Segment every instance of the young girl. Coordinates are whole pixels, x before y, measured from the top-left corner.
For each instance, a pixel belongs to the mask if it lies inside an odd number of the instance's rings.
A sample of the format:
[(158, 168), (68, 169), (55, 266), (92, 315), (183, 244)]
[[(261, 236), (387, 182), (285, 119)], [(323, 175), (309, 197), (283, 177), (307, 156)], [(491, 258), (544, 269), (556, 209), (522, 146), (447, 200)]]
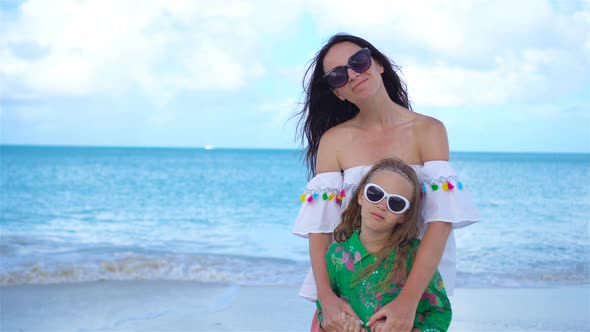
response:
[[(374, 165), (363, 178), (349, 205), (342, 215), (341, 221), (334, 231), (336, 242), (330, 246), (326, 255), (327, 268), (332, 289), (336, 295), (348, 302), (354, 311), (363, 322), (367, 322), (371, 316), (383, 306), (397, 297), (412, 266), (418, 244), (420, 213), (420, 186), (416, 175), (412, 168), (398, 159), (390, 158), (381, 161)], [(417, 313), (413, 326), (413, 331), (446, 331), (451, 321), (451, 306), (438, 270), (431, 279), (417, 306)], [(317, 301), (319, 311), (318, 316), (321, 325), (322, 321), (321, 304)], [(355, 327), (348, 325), (354, 330), (360, 329), (359, 325)]]

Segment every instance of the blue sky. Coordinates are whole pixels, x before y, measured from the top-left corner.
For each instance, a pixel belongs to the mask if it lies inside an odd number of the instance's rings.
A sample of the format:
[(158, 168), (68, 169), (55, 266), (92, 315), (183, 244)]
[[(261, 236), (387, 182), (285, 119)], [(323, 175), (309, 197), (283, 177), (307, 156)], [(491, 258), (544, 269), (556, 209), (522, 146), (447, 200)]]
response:
[(477, 1), (446, 1), (250, 0), (198, 1), (106, 0), (80, 1), (70, 0), (30, 1), (1, 0), (0, 11), (0, 143), (9, 144), (140, 146), (268, 148), (295, 148), (295, 121), (288, 118), (298, 109), (302, 96), (301, 80), (308, 61), (330, 36), (338, 32), (354, 33), (370, 41), (401, 66), (415, 111), (441, 119), (447, 127), (452, 151), (590, 152), (590, 1), (562, 0)]

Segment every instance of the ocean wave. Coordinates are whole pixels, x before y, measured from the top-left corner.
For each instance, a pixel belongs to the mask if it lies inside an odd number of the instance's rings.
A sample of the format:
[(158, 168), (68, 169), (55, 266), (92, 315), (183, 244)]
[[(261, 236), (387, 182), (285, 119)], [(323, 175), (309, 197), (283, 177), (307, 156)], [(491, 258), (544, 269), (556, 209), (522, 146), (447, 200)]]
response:
[(208, 255), (192, 255), (188, 256), (176, 255), (153, 257), (133, 254), (113, 259), (103, 258), (72, 261), (38, 260), (33, 262), (22, 262), (8, 266), (3, 263), (0, 275), (0, 285), (7, 286), (29, 284), (56, 284), (63, 283), (118, 280), (162, 280), (191, 281), (207, 283), (233, 283), (243, 285), (294, 285), (300, 283), (307, 271), (308, 265), (286, 260)]
[(513, 288), (528, 287), (532, 288), (543, 287), (551, 287), (573, 285), (590, 284), (590, 278), (588, 273), (578, 272), (566, 272), (560, 273), (542, 272), (524, 273), (520, 274), (514, 273), (472, 273), (457, 271), (457, 287), (469, 288), (492, 287)]
[[(84, 255), (85, 260), (72, 261), (56, 260), (50, 258), (7, 265), (2, 263), (0, 275), (0, 286), (9, 286), (31, 284), (53, 284), (101, 281), (161, 280), (178, 281), (191, 281), (203, 283), (228, 283), (242, 285), (273, 286), (300, 285), (309, 268), (308, 264), (288, 260), (217, 255), (176, 255), (156, 256), (129, 254), (113, 258), (103, 257), (91, 259)], [(508, 273), (499, 271), (498, 273), (457, 271), (457, 287), (475, 288), (484, 287), (554, 287), (559, 285), (590, 284), (588, 265), (567, 271), (524, 271)]]

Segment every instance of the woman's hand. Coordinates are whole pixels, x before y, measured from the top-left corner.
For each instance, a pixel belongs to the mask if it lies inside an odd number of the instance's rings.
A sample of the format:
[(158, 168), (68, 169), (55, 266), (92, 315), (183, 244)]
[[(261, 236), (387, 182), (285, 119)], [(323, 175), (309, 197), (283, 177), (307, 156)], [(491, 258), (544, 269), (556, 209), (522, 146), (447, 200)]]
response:
[[(373, 314), (366, 325), (370, 326), (372, 331), (381, 331), (385, 332), (394, 331), (402, 331), (404, 332), (411, 331), (414, 324), (417, 304), (406, 300), (400, 296), (380, 309), (380, 310)], [(378, 330), (375, 330), (373, 325), (379, 322), (381, 320), (385, 320)]]
[[(349, 304), (335, 295), (331, 295), (320, 301), (322, 309), (323, 320), (321, 326), (326, 332), (355, 332), (360, 331), (360, 320)], [(355, 322), (358, 322), (358, 329), (355, 329), (357, 325)]]

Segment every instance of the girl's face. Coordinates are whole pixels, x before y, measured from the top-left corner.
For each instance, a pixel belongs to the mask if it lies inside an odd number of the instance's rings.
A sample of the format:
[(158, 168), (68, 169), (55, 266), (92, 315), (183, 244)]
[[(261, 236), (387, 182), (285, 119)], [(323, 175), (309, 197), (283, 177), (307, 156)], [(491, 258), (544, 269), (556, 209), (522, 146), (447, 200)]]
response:
[[(381, 76), (383, 72), (384, 68), (371, 57), (371, 66), (366, 71), (359, 73), (349, 68), (347, 69), (348, 77), (348, 81), (344, 86), (333, 89), (334, 94), (342, 100), (348, 100), (353, 103), (375, 94), (378, 88), (383, 84)], [(346, 66), (349, 62), (350, 57), (354, 55), (361, 50), (361, 47), (351, 42), (342, 42), (331, 47), (326, 54), (323, 61), (323, 65), (324, 73), (328, 73), (333, 69), (339, 66)]]
[[(377, 203), (373, 203), (365, 198), (364, 189), (359, 187), (358, 201), (361, 207), (361, 232), (365, 229), (377, 232), (387, 232), (389, 235), (396, 225), (403, 223), (406, 212), (399, 214), (394, 213), (388, 208), (387, 204), (388, 199), (384, 198)], [(370, 178), (368, 182), (376, 184), (389, 194), (394, 194), (402, 196), (410, 200), (413, 190), (412, 184), (402, 175), (392, 171), (383, 170), (375, 172)]]

